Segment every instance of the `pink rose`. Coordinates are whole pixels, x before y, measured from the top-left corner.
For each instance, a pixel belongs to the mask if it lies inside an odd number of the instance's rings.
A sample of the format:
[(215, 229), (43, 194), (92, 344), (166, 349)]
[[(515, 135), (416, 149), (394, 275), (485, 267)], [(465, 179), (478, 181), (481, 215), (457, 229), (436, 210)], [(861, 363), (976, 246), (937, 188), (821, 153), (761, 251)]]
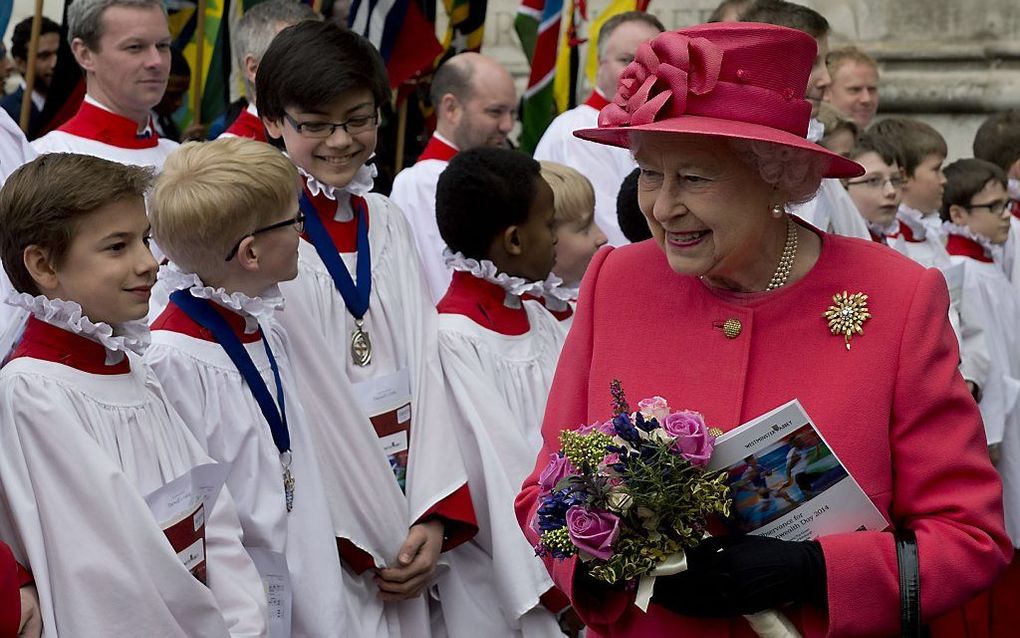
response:
[(567, 459), (559, 454), (551, 454), (549, 463), (539, 476), (539, 484), (543, 495), (552, 491), (560, 480), (569, 475), (577, 474), (577, 471)]
[(639, 411), (643, 414), (646, 419), (655, 418), (661, 424), (669, 413), (669, 407), (665, 399), (659, 396), (655, 396), (651, 398), (642, 400), (638, 404)]
[(569, 508), (566, 513), (566, 519), (569, 538), (579, 550), (602, 560), (608, 560), (613, 554), (612, 546), (619, 534), (619, 518), (615, 515), (608, 512), (588, 510), (576, 505)]
[(713, 452), (715, 437), (710, 434), (701, 414), (693, 411), (681, 411), (667, 415), (662, 424), (663, 430), (669, 435), (675, 438), (674, 449), (680, 451), (682, 456), (696, 466), (706, 466)]

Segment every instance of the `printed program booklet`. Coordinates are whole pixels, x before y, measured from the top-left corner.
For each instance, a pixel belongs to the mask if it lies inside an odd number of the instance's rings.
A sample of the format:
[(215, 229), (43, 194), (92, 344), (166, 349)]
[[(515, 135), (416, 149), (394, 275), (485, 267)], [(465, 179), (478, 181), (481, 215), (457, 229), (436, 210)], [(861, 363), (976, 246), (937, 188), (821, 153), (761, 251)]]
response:
[(822, 535), (865, 530), (880, 531), (888, 527), (888, 523), (830, 448), (798, 401), (794, 400), (720, 436), (717, 440), (708, 470), (727, 472), (733, 503), (732, 522), (736, 531), (795, 541), (812, 539)]

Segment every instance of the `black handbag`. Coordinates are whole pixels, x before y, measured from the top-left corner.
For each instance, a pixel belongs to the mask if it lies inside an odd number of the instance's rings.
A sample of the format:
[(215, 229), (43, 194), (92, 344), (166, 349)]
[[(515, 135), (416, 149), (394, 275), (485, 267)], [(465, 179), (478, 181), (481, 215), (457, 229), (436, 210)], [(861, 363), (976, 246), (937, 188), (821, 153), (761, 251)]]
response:
[(895, 537), (900, 589), (900, 608), (901, 622), (900, 637), (905, 638), (923, 638), (929, 635), (928, 628), (921, 623), (920, 577), (918, 553), (915, 533), (910, 529), (901, 529), (895, 531)]

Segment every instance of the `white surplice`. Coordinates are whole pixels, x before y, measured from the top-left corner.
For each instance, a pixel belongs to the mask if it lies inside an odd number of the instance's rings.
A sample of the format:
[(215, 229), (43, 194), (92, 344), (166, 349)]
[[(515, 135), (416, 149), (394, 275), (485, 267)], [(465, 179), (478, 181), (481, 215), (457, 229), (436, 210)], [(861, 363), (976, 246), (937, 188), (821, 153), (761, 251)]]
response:
[(982, 261), (968, 256), (952, 255), (954, 263), (966, 263), (964, 286), (968, 301), (976, 304), (979, 315), (985, 319), (985, 332), (991, 357), (991, 368), (980, 406), (989, 443), (1000, 442), (1002, 459), (997, 466), (1003, 481), (1003, 498), (1007, 531), (1015, 546), (1020, 546), (1020, 336), (1017, 329), (1020, 324), (1020, 300), (1011, 284), (997, 264)]
[[(19, 167), (35, 158), (37, 154), (28, 142), (20, 128), (4, 110), (0, 108), (0, 187), (4, 184), (9, 176)], [(8, 355), (23, 330), (28, 315), (26, 310), (0, 303), (0, 362)], [(4, 299), (14, 290), (5, 269), (0, 266), (0, 299)]]
[[(301, 399), (310, 423), (331, 510), (335, 535), (348, 540), (372, 557), (377, 568), (396, 564), (397, 553), (411, 526), (431, 508), (466, 484), (466, 475), (451, 425), (438, 357), (436, 315), (422, 278), (409, 225), (397, 207), (386, 197), (368, 192), (372, 179), (366, 166), (346, 189), (331, 188), (304, 174), (311, 192), (338, 201), (336, 220), (351, 220), (350, 194), (364, 195), (368, 209), (372, 283), (370, 301), (363, 328), (372, 341), (371, 363), (363, 368), (354, 364), (349, 347), (356, 324), (313, 245), (303, 240), (299, 248), (299, 273), (296, 279), (280, 285), (287, 307), (278, 315), (291, 340), (292, 361)], [(358, 575), (345, 568), (351, 636), (364, 637), (429, 637), (430, 629), (427, 601), (422, 597), (399, 602), (381, 603), (371, 570)], [(409, 375), (411, 417), (406, 497), (398, 485), (380, 441), (360, 400), (367, 387), (355, 385), (391, 378), (402, 371)], [(357, 253), (340, 253), (354, 281)]]
[[(446, 245), (440, 234), (435, 212), (437, 184), (440, 175), (448, 164), (448, 160), (433, 158), (423, 158), (398, 173), (393, 182), (390, 199), (406, 217), (419, 255), (421, 271), (426, 281), (433, 305), (445, 294), (451, 279), (451, 270), (444, 264), (443, 255)], [(448, 147), (455, 149), (454, 144), (437, 133), (432, 136)]]
[(209, 588), (199, 582), (181, 562), (142, 497), (209, 460), (170, 405), (154, 374), (133, 351), (144, 341), (144, 333), (112, 335), (109, 326), (89, 322), (77, 304), (23, 295), (16, 296), (37, 318), (105, 345), (109, 362), (128, 357), (131, 371), (121, 374), (93, 374), (56, 362), (19, 356), (0, 371), (0, 481), (4, 498), (0, 500), (0, 535), (9, 543), (18, 560), (32, 571), (40, 599), (44, 637), (174, 636), (183, 637), (266, 636), (266, 605), (258, 574), (241, 544), (238, 518), (228, 490), (222, 490), (206, 519), (206, 557)]
[(838, 179), (823, 179), (814, 198), (802, 204), (788, 206), (790, 212), (818, 228), (830, 233), (863, 239), (870, 239), (867, 226), (847, 192)]
[(575, 169), (590, 180), (595, 191), (595, 221), (604, 233), (610, 245), (621, 246), (629, 243), (620, 228), (617, 215), (617, 198), (622, 181), (638, 166), (629, 150), (583, 140), (572, 135), (575, 130), (597, 127), (598, 110), (587, 104), (582, 104), (557, 116), (545, 131), (534, 151), (534, 159), (556, 162)]
[[(244, 317), (248, 334), (261, 328), (269, 339), (284, 389), (285, 406), (292, 453), (291, 472), (295, 481), (293, 509), (287, 512), (283, 485), (281, 457), (268, 424), (245, 380), (220, 344), (175, 331), (168, 320), (165, 329), (155, 329), (145, 359), (160, 380), (172, 404), (208, 454), (217, 461), (232, 464), (226, 483), (236, 502), (246, 548), (260, 548), (284, 556), (290, 575), (292, 598), (291, 635), (297, 638), (325, 638), (347, 636), (341, 568), (322, 480), (310, 432), (298, 395), (289, 359), (287, 335), (274, 319), (274, 311), (284, 303), (276, 288), (256, 298), (203, 286), (196, 276), (163, 267), (160, 274), (172, 290), (186, 289), (195, 297), (210, 300)], [(275, 379), (262, 339), (243, 344), (278, 406), (279, 400)]]
[[(513, 503), (523, 481), (534, 467), (534, 459), (541, 446), (541, 423), (564, 332), (559, 322), (537, 301), (522, 301), (511, 292), (514, 278), (485, 277), (478, 268), (471, 275), (490, 282), (526, 312), (529, 330), (523, 334), (505, 334), (483, 326), (464, 314), (439, 313), (439, 347), (448, 396), (453, 409), (455, 433), (462, 448), (479, 529), (478, 536), (448, 553), (451, 571), (440, 579), (439, 586), (444, 618), (451, 638), (476, 636), (509, 637), (562, 636), (554, 615), (540, 604), (539, 597), (553, 587), (549, 574), (525, 537), (515, 527)], [(473, 272), (461, 261), (454, 270)], [(496, 274), (492, 262), (480, 262), (491, 267), (487, 272)]]

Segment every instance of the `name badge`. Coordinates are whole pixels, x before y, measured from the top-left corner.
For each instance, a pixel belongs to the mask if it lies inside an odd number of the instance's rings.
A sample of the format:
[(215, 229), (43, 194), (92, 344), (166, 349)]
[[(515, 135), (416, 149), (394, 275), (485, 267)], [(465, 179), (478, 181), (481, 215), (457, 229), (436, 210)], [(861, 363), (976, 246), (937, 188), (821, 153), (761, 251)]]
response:
[(378, 377), (356, 384), (354, 388), (360, 405), (369, 417), (379, 439), (381, 448), (389, 461), (391, 469), (402, 491), (405, 491), (411, 423), (411, 395), (409, 374), (406, 368), (395, 373)]

